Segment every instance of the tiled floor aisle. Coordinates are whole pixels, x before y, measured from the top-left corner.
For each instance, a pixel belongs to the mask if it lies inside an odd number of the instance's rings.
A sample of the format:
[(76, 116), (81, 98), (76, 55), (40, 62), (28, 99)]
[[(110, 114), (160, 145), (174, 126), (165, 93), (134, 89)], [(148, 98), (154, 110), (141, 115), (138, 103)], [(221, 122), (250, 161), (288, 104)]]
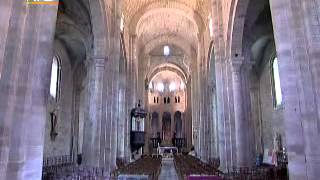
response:
[(163, 158), (162, 161), (162, 166), (159, 178), (159, 180), (178, 180), (178, 178), (174, 165), (173, 158)]

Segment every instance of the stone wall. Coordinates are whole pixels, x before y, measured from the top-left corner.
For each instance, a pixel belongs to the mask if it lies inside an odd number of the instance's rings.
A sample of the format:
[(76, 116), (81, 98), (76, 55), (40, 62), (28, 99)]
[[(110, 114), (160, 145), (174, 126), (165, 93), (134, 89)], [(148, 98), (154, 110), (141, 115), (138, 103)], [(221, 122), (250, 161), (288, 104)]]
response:
[(272, 70), (271, 61), (274, 57), (275, 47), (271, 42), (267, 49), (266, 49), (261, 70), (259, 85), (260, 93), (260, 107), (262, 127), (262, 138), (264, 149), (268, 148), (269, 149), (273, 149), (273, 140), (275, 133), (280, 133), (284, 140), (283, 111), (284, 106), (276, 107), (275, 108), (274, 101), (272, 77)]
[[(57, 56), (59, 58), (61, 67), (60, 94), (58, 97), (57, 101), (51, 97), (49, 97), (48, 111), (47, 116), (45, 130), (45, 136), (44, 157), (58, 156), (65, 155), (70, 155), (71, 149), (71, 138), (72, 136), (71, 131), (71, 127), (73, 112), (72, 114), (73, 106), (73, 80), (72, 69), (70, 64), (70, 60), (65, 48), (59, 41), (55, 41), (54, 56)], [(50, 112), (52, 112), (55, 111), (57, 116), (57, 124), (56, 131), (58, 134), (54, 141), (50, 139), (51, 121)]]

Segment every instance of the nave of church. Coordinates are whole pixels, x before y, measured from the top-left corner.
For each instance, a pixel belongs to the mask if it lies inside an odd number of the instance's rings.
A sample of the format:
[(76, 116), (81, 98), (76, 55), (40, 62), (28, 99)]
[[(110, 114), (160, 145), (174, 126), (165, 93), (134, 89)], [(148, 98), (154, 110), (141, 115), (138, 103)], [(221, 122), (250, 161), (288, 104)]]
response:
[(279, 180), (319, 180), (320, 173), (320, 0), (0, 0), (0, 180), (135, 179), (149, 179), (172, 180), (176, 179)]

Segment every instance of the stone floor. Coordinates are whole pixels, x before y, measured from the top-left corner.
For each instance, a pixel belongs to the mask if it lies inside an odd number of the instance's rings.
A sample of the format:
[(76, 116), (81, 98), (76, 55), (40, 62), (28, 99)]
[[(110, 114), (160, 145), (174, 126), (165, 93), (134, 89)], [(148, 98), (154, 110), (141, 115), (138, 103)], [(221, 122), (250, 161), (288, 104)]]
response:
[(159, 180), (178, 180), (178, 178), (174, 165), (173, 158), (163, 158), (162, 161), (162, 166), (159, 178)]

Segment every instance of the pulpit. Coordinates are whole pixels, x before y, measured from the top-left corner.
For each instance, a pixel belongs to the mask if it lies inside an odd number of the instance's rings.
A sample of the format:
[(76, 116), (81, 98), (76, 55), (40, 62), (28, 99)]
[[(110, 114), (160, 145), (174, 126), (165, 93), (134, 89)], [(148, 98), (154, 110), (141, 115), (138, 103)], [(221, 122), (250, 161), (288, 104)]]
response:
[(142, 110), (141, 106), (139, 101), (138, 107), (134, 108), (131, 112), (131, 126), (130, 139), (131, 151), (133, 152), (138, 150), (144, 146), (145, 142), (145, 131), (144, 129), (145, 119), (147, 115), (147, 113), (143, 108)]

